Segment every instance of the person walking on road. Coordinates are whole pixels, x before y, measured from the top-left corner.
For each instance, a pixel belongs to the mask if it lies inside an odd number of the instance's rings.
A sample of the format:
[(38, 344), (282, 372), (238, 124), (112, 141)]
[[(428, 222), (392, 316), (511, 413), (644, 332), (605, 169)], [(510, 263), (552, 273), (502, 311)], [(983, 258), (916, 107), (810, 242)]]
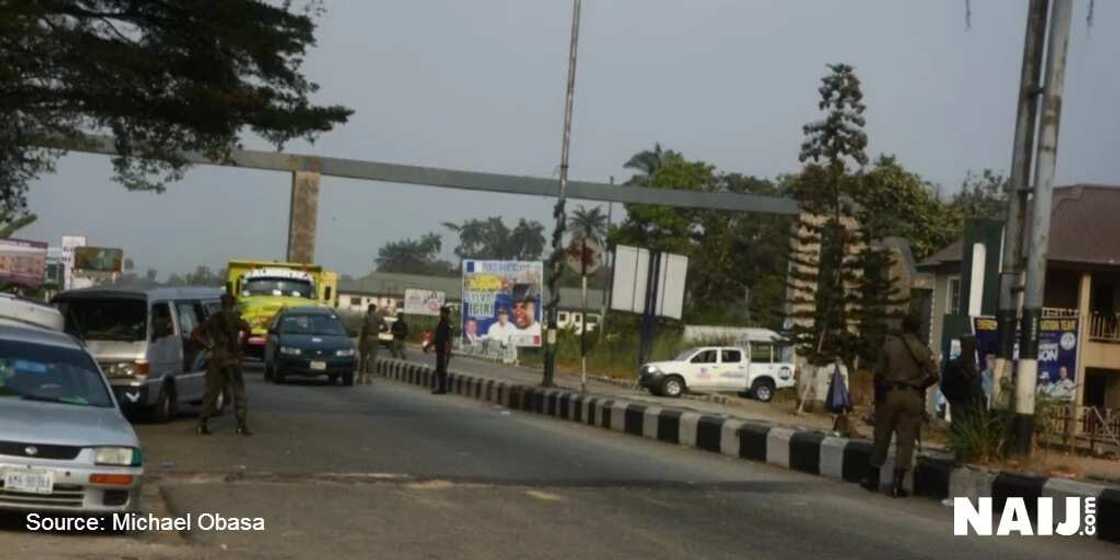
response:
[(926, 389), (936, 384), (938, 377), (931, 351), (916, 337), (920, 324), (916, 316), (908, 315), (902, 320), (902, 335), (890, 334), (886, 336), (874, 372), (876, 392), (882, 399), (876, 403), (874, 434), (874, 445), (866, 475), (859, 483), (871, 492), (879, 489), (880, 470), (886, 462), (892, 436), (897, 437), (897, 452), (890, 494), (895, 497), (904, 497), (908, 495), (904, 488), (905, 476), (911, 465), (915, 443), (923, 418), (923, 403)]
[(379, 335), (384, 328), (384, 315), (376, 304), (370, 304), (365, 315), (359, 337), (359, 350), (361, 355), (358, 384), (368, 384), (372, 381), (370, 376), (376, 364), (377, 355), (380, 344)]
[(445, 306), (440, 309), (440, 319), (435, 331), (434, 342), (436, 357), (435, 384), (432, 394), (445, 394), (447, 390), (448, 364), (452, 347), (452, 330), (450, 324), (450, 309)]
[(393, 337), (393, 341), (391, 349), (391, 355), (396, 358), (402, 360), (406, 359), (404, 348), (408, 333), (408, 326), (405, 321), (404, 313), (398, 313), (395, 321), (391, 327), (391, 332)]
[(241, 364), (241, 333), (251, 333), (251, 327), (241, 316), (233, 296), (224, 293), (221, 297), (221, 310), (209, 317), (191, 333), (191, 339), (209, 351), (209, 357), (206, 376), (206, 388), (203, 407), (197, 431), (201, 435), (209, 435), (208, 419), (217, 414), (217, 403), (219, 395), (228, 390), (233, 399), (237, 422), (237, 433), (246, 436), (253, 435), (247, 424), (247, 400)]

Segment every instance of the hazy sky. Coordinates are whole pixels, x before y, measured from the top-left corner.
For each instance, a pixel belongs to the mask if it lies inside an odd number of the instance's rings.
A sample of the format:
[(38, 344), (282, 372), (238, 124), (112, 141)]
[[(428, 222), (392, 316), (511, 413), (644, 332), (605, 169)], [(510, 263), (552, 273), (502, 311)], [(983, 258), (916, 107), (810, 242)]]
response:
[[(817, 86), (828, 62), (853, 64), (865, 87), (871, 154), (894, 153), (909, 168), (953, 192), (970, 169), (1008, 169), (1027, 0), (973, 1), (972, 27), (966, 31), (964, 0), (795, 1), (783, 0), (586, 0), (584, 4), (574, 118), (571, 177), (603, 181), (630, 177), (621, 167), (630, 155), (657, 142), (727, 170), (768, 177), (796, 170), (802, 124), (817, 118)], [(413, 0), (385, 1), (331, 0), (305, 71), (322, 86), (318, 101), (350, 105), (357, 112), (347, 125), (322, 137), (315, 145), (292, 144), (287, 151), (382, 161), (541, 176), (552, 176), (559, 161), (571, 2), (567, 0)], [(139, 269), (157, 268), (162, 278), (204, 264), (218, 269), (230, 258), (282, 258), (285, 250), (290, 175), (200, 166), (162, 195), (128, 192), (111, 181), (107, 158), (73, 153), (32, 187), (29, 204), (41, 219), (19, 236), (56, 243), (62, 233), (86, 234), (93, 245), (123, 247)], [(510, 223), (522, 215), (551, 225), (551, 199), (322, 178), (317, 260), (348, 274), (365, 274), (382, 243), (439, 229), (438, 223), (501, 214)], [(1085, 22), (1089, 0), (1077, 0), (1059, 150), (1058, 182), (1120, 183), (1120, 124), (1114, 104), (1120, 97), (1120, 3), (1098, 1), (1092, 29)], [(455, 240), (445, 235), (446, 253)]]

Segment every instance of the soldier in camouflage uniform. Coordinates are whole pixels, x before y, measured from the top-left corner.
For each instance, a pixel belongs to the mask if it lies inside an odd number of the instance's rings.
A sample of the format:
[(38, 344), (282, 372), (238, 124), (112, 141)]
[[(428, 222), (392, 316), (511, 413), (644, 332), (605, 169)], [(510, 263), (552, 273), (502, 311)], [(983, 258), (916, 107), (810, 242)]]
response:
[(376, 304), (370, 304), (364, 319), (359, 338), (359, 349), (361, 355), (358, 384), (369, 384), (371, 380), (370, 375), (375, 366), (378, 351), (380, 344), (379, 335), (385, 327), (384, 315)]
[(249, 324), (243, 320), (236, 307), (234, 296), (224, 293), (221, 298), (222, 309), (209, 317), (192, 332), (192, 338), (210, 352), (206, 377), (206, 390), (202, 412), (197, 430), (200, 435), (210, 434), (207, 423), (209, 418), (217, 414), (217, 401), (220, 394), (228, 388), (233, 398), (238, 426), (236, 433), (247, 436), (252, 434), (247, 425), (247, 400), (241, 366), (241, 332), (249, 333), (251, 329)]

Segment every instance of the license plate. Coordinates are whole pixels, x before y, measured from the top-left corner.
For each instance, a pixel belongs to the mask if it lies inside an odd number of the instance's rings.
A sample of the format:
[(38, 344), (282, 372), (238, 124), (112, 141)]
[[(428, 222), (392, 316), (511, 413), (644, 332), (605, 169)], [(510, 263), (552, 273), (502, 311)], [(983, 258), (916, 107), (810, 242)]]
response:
[(5, 491), (37, 494), (51, 494), (53, 491), (53, 474), (47, 471), (29, 470), (9, 470), (4, 472), (4, 487)]
[(318, 371), (326, 370), (327, 364), (323, 361), (311, 361), (310, 364), (310, 369)]

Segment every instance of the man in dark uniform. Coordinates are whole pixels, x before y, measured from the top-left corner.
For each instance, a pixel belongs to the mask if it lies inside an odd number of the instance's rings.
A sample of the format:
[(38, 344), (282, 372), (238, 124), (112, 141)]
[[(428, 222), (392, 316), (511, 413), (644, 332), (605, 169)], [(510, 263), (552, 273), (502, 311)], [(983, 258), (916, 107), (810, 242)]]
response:
[(445, 394), (447, 390), (447, 369), (452, 347), (452, 330), (450, 324), (450, 309), (445, 306), (440, 309), (440, 319), (435, 332), (434, 343), (436, 358), (435, 387), (431, 393), (435, 394)]
[(359, 349), (361, 355), (358, 384), (369, 384), (371, 380), (370, 375), (375, 366), (380, 343), (379, 336), (383, 329), (385, 322), (383, 313), (376, 304), (370, 304), (365, 315), (359, 338)]
[(405, 321), (405, 314), (402, 312), (397, 314), (396, 319), (391, 326), (391, 332), (393, 337), (393, 341), (391, 349), (391, 355), (396, 358), (402, 360), (406, 359), (404, 348), (408, 333), (408, 327)]
[(916, 337), (920, 324), (916, 317), (909, 315), (902, 320), (902, 335), (890, 334), (886, 336), (874, 371), (877, 400), (876, 404), (874, 434), (874, 448), (870, 457), (868, 471), (861, 483), (865, 489), (878, 491), (881, 467), (885, 464), (892, 437), (897, 436), (897, 449), (893, 482), (889, 493), (896, 497), (905, 497), (904, 480), (912, 461), (913, 451), (923, 417), (924, 390), (936, 383), (938, 378), (931, 351)]
[(209, 317), (191, 333), (192, 340), (209, 350), (209, 357), (206, 378), (206, 389), (203, 408), (197, 430), (200, 435), (210, 435), (207, 423), (209, 418), (217, 414), (216, 406), (219, 395), (228, 388), (233, 398), (238, 426), (237, 433), (245, 436), (252, 435), (247, 425), (247, 401), (241, 366), (241, 332), (251, 332), (250, 324), (244, 321), (236, 307), (234, 296), (224, 293), (221, 297), (221, 310)]

